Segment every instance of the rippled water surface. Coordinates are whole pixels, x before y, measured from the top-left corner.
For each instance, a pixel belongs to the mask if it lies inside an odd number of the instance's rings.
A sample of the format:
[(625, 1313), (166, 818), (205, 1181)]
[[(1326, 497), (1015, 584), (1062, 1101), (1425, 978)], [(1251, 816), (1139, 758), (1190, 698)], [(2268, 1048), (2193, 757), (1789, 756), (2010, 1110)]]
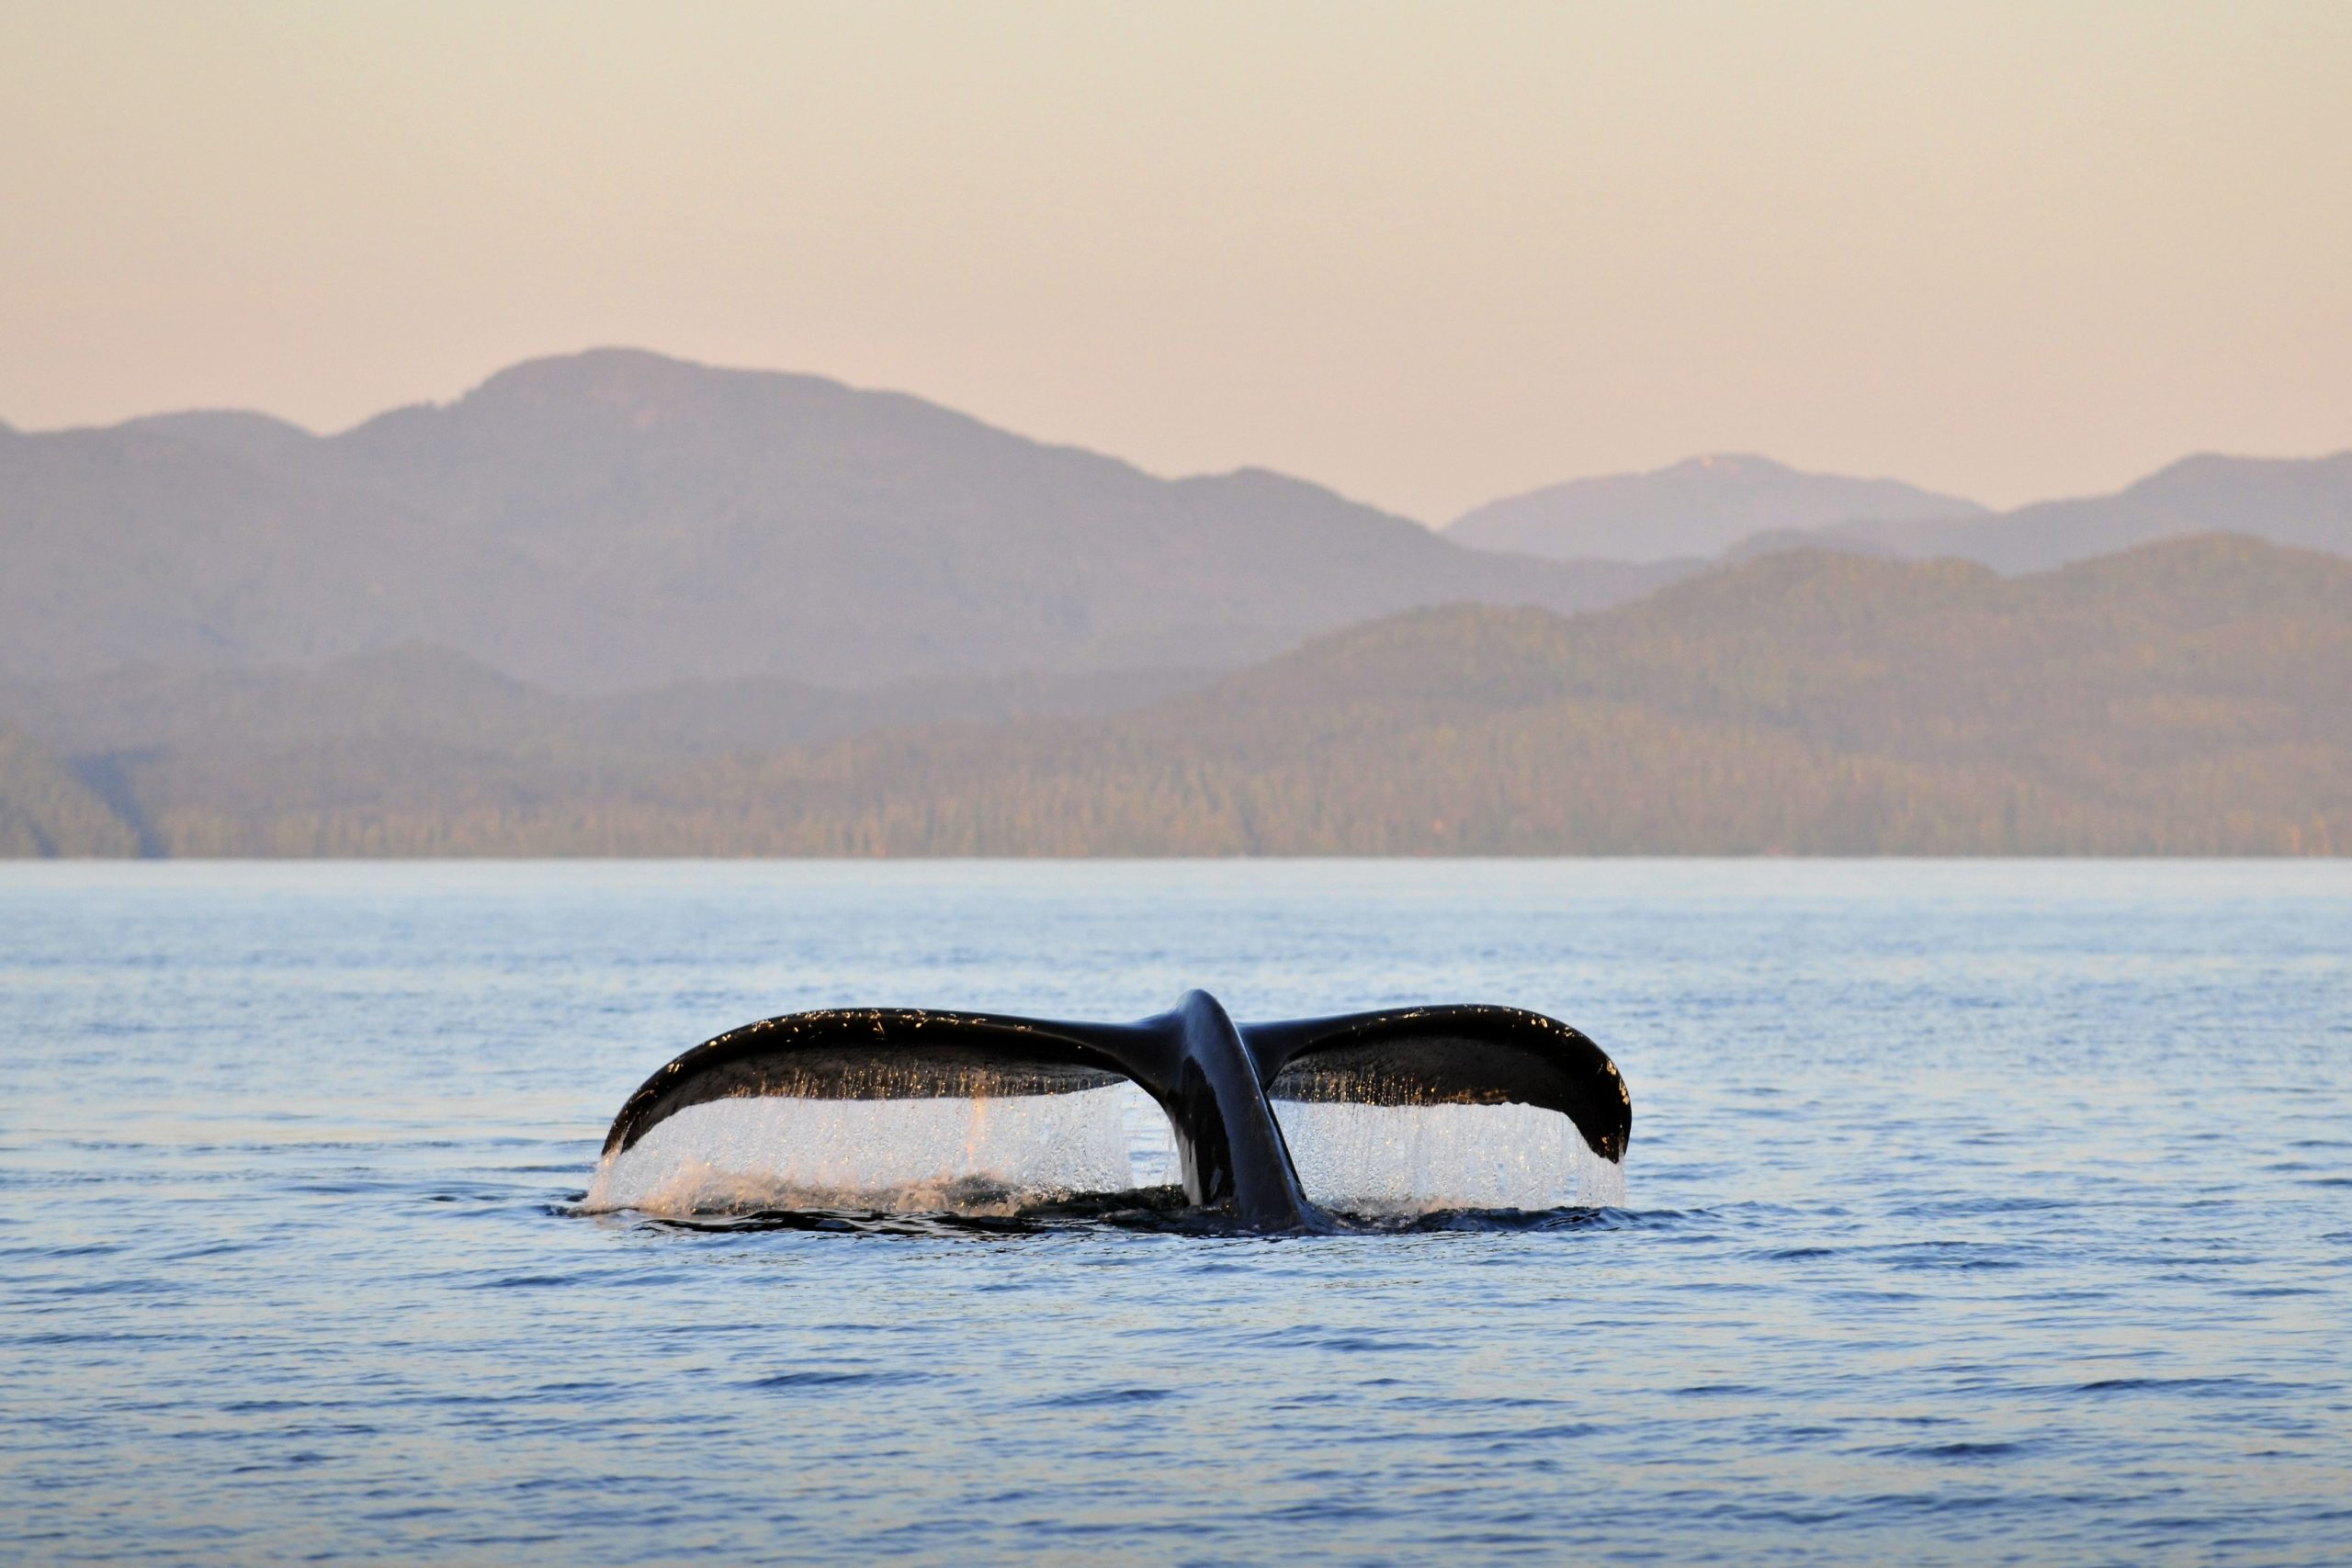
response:
[[(2352, 864), (1237, 863), (1151, 864), (0, 865), (0, 1555), (62, 1562), (876, 1560), (2345, 1561), (2352, 1535)], [(1119, 1019), (1156, 1011), (1196, 984), (1247, 1019), (1442, 999), (1509, 1001), (1577, 1022), (1616, 1057), (1634, 1097), (1627, 1204), (1529, 1229), (1252, 1240), (1082, 1226), (1012, 1235), (693, 1230), (575, 1212), (609, 1117), (645, 1074), (684, 1045), (751, 1018), (816, 1005), (894, 1002)]]

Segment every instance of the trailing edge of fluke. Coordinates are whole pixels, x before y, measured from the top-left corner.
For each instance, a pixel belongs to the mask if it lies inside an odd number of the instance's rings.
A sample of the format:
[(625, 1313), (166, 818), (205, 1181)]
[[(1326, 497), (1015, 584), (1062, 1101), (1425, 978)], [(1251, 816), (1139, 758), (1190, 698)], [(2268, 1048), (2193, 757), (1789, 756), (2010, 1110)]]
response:
[(1566, 1115), (1596, 1156), (1622, 1162), (1631, 1132), (1630, 1095), (1613, 1062), (1581, 1032), (1543, 1014), (1494, 1005), (1448, 1005), (1237, 1025), (1207, 991), (1193, 990), (1167, 1012), (1132, 1023), (1078, 1022), (907, 1009), (831, 1010), (786, 1015), (742, 1026), (690, 1049), (658, 1070), (625, 1102), (604, 1144), (605, 1158), (616, 1159), (662, 1121), (699, 1103), (752, 1096), (861, 1099), (1068, 1093), (1133, 1080), (1156, 1100), (1170, 1120), (1188, 1200), (1260, 1232), (1324, 1229), (1328, 1222), (1304, 1194), (1270, 1099), (1392, 1104), (1523, 1103)]

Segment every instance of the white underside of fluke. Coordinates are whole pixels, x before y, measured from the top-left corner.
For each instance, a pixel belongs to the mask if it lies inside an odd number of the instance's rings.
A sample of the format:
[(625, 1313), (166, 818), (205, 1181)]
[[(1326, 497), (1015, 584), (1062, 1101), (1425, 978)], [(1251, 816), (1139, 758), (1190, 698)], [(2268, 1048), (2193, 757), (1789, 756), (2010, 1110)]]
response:
[[(1172, 1129), (1141, 1089), (1125, 1084), (1071, 1094), (875, 1100), (744, 1097), (693, 1106), (650, 1129), (636, 1145), (599, 1168), (585, 1207), (670, 1216), (831, 1209), (1002, 1215), (1079, 1193), (1113, 1192), (1177, 1181)], [(1462, 1209), (1534, 1211), (1623, 1203), (1624, 1168), (1593, 1154), (1566, 1116), (1526, 1105), (1392, 1105), (1275, 1100), (1271, 1103), (1306, 1197), (1320, 1207), (1343, 1213), (1414, 1213)]]
[(1567, 1117), (1548, 1110), (1519, 1104), (1398, 1105), (1275, 1100), (1271, 1102), (1306, 1197), (1324, 1209), (1351, 1213), (1427, 1213), (1443, 1210), (1541, 1210), (1623, 1204), (1625, 1192), (1623, 1166), (1595, 1155)]

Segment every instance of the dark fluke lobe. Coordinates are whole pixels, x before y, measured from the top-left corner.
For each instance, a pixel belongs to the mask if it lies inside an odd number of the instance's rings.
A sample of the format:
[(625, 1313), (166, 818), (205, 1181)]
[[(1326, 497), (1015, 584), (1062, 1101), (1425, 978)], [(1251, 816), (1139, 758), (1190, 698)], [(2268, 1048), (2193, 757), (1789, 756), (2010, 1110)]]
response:
[(1630, 1095), (1613, 1062), (1582, 1032), (1544, 1015), (1499, 1006), (1453, 1005), (1237, 1025), (1210, 994), (1195, 989), (1167, 1012), (1132, 1023), (1076, 1022), (905, 1009), (835, 1010), (785, 1015), (735, 1029), (683, 1054), (652, 1075), (626, 1102), (606, 1135), (604, 1157), (616, 1159), (663, 1121), (696, 1105), (746, 1097), (857, 1100), (1068, 1094), (1130, 1079), (1159, 1104), (1173, 1130), (1186, 1198), (1196, 1207), (1227, 1211), (1244, 1229), (1323, 1229), (1325, 1218), (1306, 1198), (1270, 1100), (1399, 1105), (1521, 1103), (1566, 1115), (1596, 1156), (1621, 1163), (1630, 1136)]

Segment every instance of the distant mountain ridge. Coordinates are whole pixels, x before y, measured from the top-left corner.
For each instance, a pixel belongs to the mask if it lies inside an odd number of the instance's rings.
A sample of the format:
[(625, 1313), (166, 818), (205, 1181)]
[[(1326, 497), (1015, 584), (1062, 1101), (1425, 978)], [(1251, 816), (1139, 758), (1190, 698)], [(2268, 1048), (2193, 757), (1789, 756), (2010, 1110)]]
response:
[[(2309, 461), (2192, 457), (2112, 496), (2047, 502), (2002, 514), (1894, 481), (1804, 474), (1751, 456), (1702, 457), (1650, 474), (1577, 481), (1477, 509), (1444, 535), (1264, 469), (1163, 480), (1111, 457), (1028, 440), (905, 394), (857, 390), (823, 378), (711, 368), (633, 350), (600, 350), (511, 367), (449, 405), (401, 408), (328, 437), (257, 412), (203, 411), (149, 416), (107, 429), (0, 434), (0, 682), (64, 680), (131, 665), (187, 669), (311, 665), (413, 642), (446, 647), (514, 678), (560, 691), (626, 691), (679, 682), (770, 678), (838, 689), (1017, 674), (1111, 676), (1154, 669), (1234, 668), (1352, 622), (1439, 603), (1524, 604), (1567, 613), (1624, 603), (1722, 559), (1815, 546), (1919, 558), (1955, 554), (2014, 573), (2175, 535), (2220, 530), (2352, 555), (2352, 453)], [(1496, 544), (1590, 559), (1495, 554)]]
[(1985, 516), (1988, 510), (1970, 500), (1931, 492), (1900, 481), (1803, 472), (1766, 458), (1740, 453), (1700, 457), (1648, 472), (1595, 477), (1556, 484), (1477, 507), (1447, 525), (1446, 536), (1478, 547), (1560, 558), (1602, 558), (1645, 562), (1717, 555), (1752, 536), (1792, 530), (1810, 531), (1858, 521), (1940, 522)]
[(1905, 522), (1878, 519), (1826, 528), (1824, 543), (1850, 539), (1918, 558), (1945, 555), (1973, 559), (2007, 573), (2034, 571), (2168, 537), (2208, 532), (2237, 533), (2288, 546), (2352, 557), (2352, 451), (2310, 459), (2239, 457), (2208, 454), (2186, 457), (2112, 495), (2043, 502), (1978, 520)]
[(930, 723), (912, 699), (899, 726), (827, 735), (823, 696), (771, 686), (705, 689), (718, 712), (676, 690), (606, 697), (564, 696), (520, 684), (443, 649), (401, 649), (313, 671), (109, 677), (33, 693), (0, 691), (0, 853), (348, 854), (1382, 854), (1482, 853), (2352, 854), (2352, 561), (2241, 538), (2199, 536), (2016, 579), (1974, 564), (1791, 550), (1707, 572), (1618, 609), (1566, 618), (1542, 610), (1466, 606), (1416, 611), (1352, 627), (1189, 692), (1072, 693), (1061, 716)]
[(214, 412), (157, 416), (103, 430), (0, 434), (0, 679), (46, 680), (140, 663), (176, 666), (306, 664), (416, 640), (450, 648), (518, 678), (561, 690), (617, 690), (682, 681), (773, 675), (840, 687), (956, 676), (1238, 665), (1340, 625), (1418, 604), (1465, 601), (1582, 608), (1623, 601), (1674, 575), (1662, 568), (1543, 562), (1479, 552), (1308, 483), (1257, 471), (1169, 481), (1107, 457), (1031, 441), (904, 394), (856, 390), (822, 378), (710, 368), (634, 350), (604, 350), (512, 367), (450, 405), (397, 409), (334, 436), (314, 436), (265, 415)]
[(1893, 481), (1805, 474), (1749, 456), (1701, 457), (1652, 472), (1570, 481), (1476, 509), (1447, 528), (1447, 535), (1467, 543), (1551, 557), (1692, 566), (1699, 556), (1736, 561), (1785, 548), (1819, 547), (1919, 559), (1945, 557), (1974, 560), (2007, 574), (2041, 570), (2165, 538), (2212, 532), (2239, 534), (2289, 546), (2352, 557), (2352, 451), (2312, 458), (2252, 458), (2207, 454), (2184, 458), (2114, 494), (2047, 501), (2001, 513)]

